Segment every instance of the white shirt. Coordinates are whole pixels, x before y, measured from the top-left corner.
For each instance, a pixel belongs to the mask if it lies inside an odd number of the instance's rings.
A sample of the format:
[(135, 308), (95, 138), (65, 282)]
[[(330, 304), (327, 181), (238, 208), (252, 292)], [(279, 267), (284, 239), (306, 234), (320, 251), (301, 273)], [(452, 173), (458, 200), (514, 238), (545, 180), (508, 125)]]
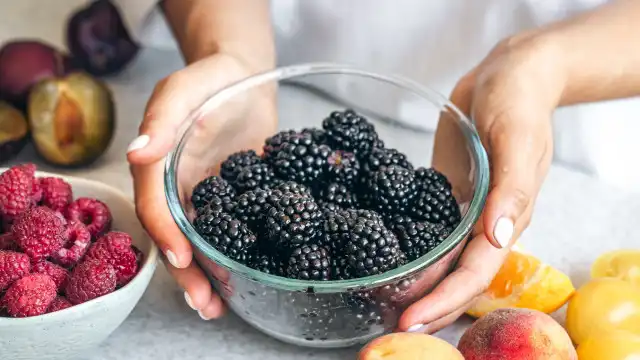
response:
[[(280, 65), (325, 61), (346, 63), (381, 72), (399, 74), (420, 82), (445, 95), (450, 93), (458, 79), (484, 58), (496, 43), (509, 35), (567, 17), (602, 4), (608, 0), (324, 0), (320, 1), (272, 0), (272, 12)], [(581, 105), (559, 109), (554, 116), (554, 161), (580, 169), (619, 187), (640, 192), (640, 170), (636, 158), (640, 151), (640, 144), (635, 133), (640, 132), (640, 98)], [(153, 0), (119, 1), (126, 21), (138, 39), (147, 46), (175, 48), (175, 42)], [(411, 104), (401, 104), (399, 111), (411, 111)]]

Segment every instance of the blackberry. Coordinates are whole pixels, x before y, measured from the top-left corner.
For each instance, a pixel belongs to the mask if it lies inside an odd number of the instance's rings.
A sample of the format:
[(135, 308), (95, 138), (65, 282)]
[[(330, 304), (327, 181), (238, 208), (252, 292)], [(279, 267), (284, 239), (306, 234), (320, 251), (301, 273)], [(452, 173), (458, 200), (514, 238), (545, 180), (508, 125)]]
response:
[(267, 159), (274, 158), (284, 143), (290, 139), (299, 135), (296, 131), (292, 130), (284, 130), (266, 139), (263, 148), (264, 158)]
[(261, 272), (274, 275), (284, 275), (283, 265), (279, 258), (274, 256), (268, 255), (260, 255), (248, 264), (250, 267)]
[(268, 209), (265, 220), (267, 232), (270, 239), (275, 243), (277, 248), (281, 251), (285, 249), (291, 249), (311, 241), (317, 237), (322, 229), (322, 212), (313, 198), (307, 195), (287, 193), (279, 194), (275, 193), (270, 199), (272, 206)]
[(347, 257), (339, 255), (333, 255), (331, 261), (331, 274), (333, 279), (338, 280), (348, 280), (354, 278), (353, 270), (349, 266)]
[(449, 236), (450, 232), (443, 224), (435, 224), (427, 222), (415, 221), (407, 216), (395, 216), (389, 224), (389, 228), (396, 234), (400, 242), (400, 248), (406, 255), (410, 262), (424, 255), (435, 248)]
[(306, 128), (301, 131), (302, 134), (306, 134), (310, 135), (314, 142), (318, 144), (325, 144), (326, 146), (326, 134), (324, 130), (317, 128)]
[(196, 218), (194, 224), (197, 231), (209, 244), (226, 256), (236, 261), (246, 264), (251, 261), (254, 253), (256, 242), (256, 237), (245, 224), (228, 214), (221, 214), (217, 217), (210, 214), (205, 214)]
[(208, 214), (215, 216), (224, 213), (233, 214), (236, 208), (237, 203), (229, 196), (217, 197), (219, 196), (214, 196), (208, 204), (202, 207), (196, 209), (196, 215), (198, 216)]
[(395, 165), (402, 167), (406, 169), (413, 170), (413, 165), (408, 160), (406, 155), (395, 149), (389, 148), (374, 148), (363, 163), (363, 171), (365, 171), (368, 177), (374, 174), (381, 168)]
[(351, 229), (349, 236), (350, 238), (345, 247), (345, 254), (347, 255), (348, 265), (354, 270), (354, 274), (358, 277), (362, 277), (380, 274), (393, 269), (403, 264), (405, 256), (400, 249), (398, 238), (382, 224), (374, 220), (359, 218)]
[(325, 217), (337, 211), (343, 209), (333, 203), (321, 202), (317, 202), (320, 208), (320, 209)]
[(274, 191), (279, 191), (283, 193), (291, 193), (298, 194), (307, 195), (311, 196), (311, 190), (307, 187), (301, 184), (297, 183), (293, 181), (284, 181), (274, 187)]
[(450, 184), (448, 182), (444, 183), (440, 181), (429, 181), (423, 180), (419, 182), (420, 186), (416, 197), (409, 211), (409, 215), (416, 219), (444, 225), (448, 227), (450, 231), (458, 225), (461, 219), (461, 215), (459, 207), (455, 198), (452, 193)]
[(379, 224), (384, 225), (383, 216), (374, 211), (365, 209), (346, 209), (342, 214), (348, 219), (350, 226), (354, 226), (357, 221), (369, 220), (374, 221)]
[(330, 114), (330, 116), (323, 120), (322, 126), (325, 131), (328, 144), (336, 149), (344, 150), (352, 152), (361, 157), (366, 156), (374, 147), (383, 145), (378, 136), (373, 125), (369, 121), (352, 110), (349, 109), (343, 112), (335, 111)]
[(327, 178), (328, 180), (343, 184), (347, 186), (353, 186), (358, 176), (360, 169), (360, 165), (354, 153), (338, 150), (331, 153), (327, 160), (326, 170)]
[(253, 190), (259, 187), (268, 187), (274, 185), (277, 181), (273, 170), (266, 163), (261, 163), (246, 167), (240, 171), (236, 178), (236, 180), (232, 183), (239, 193), (243, 193), (249, 190)]
[(296, 279), (309, 280), (329, 280), (331, 277), (331, 257), (328, 250), (316, 244), (306, 244), (294, 249), (287, 263), (286, 272), (287, 277)]
[(282, 143), (278, 150), (274, 151), (272, 156), (268, 158), (278, 176), (286, 180), (290, 180), (304, 184), (310, 184), (322, 178), (331, 149), (325, 145), (319, 145), (314, 142), (311, 137), (307, 135), (300, 134), (290, 138)]
[(257, 154), (254, 150), (246, 150), (231, 154), (221, 165), (220, 175), (224, 179), (230, 182), (234, 182), (240, 171), (249, 166), (258, 164), (262, 163), (262, 159)]
[(357, 199), (354, 193), (353, 193), (344, 185), (337, 183), (332, 183), (320, 188), (316, 191), (317, 195), (316, 198), (318, 202), (323, 203), (333, 203), (339, 207), (348, 208), (354, 207), (357, 203)]
[(349, 212), (344, 210), (336, 210), (338, 211), (327, 213), (325, 215), (325, 220), (323, 223), (323, 236), (317, 241), (331, 251), (335, 255), (339, 255), (342, 251), (346, 242), (349, 240), (350, 229), (355, 223), (356, 216)]
[(423, 184), (436, 185), (441, 185), (451, 190), (451, 185), (447, 179), (444, 175), (433, 168), (429, 168), (419, 167), (415, 172), (416, 180)]
[(271, 194), (269, 190), (261, 189), (256, 189), (245, 192), (237, 198), (237, 204), (235, 208), (235, 216), (242, 222), (248, 225), (251, 230), (259, 234), (264, 231), (264, 217), (270, 205), (268, 201)]
[(418, 188), (413, 171), (396, 165), (382, 168), (371, 177), (368, 182), (368, 191), (365, 200), (369, 206), (372, 206), (383, 213), (390, 214), (398, 214), (406, 212), (412, 204), (418, 192)]
[(226, 196), (233, 198), (235, 195), (235, 190), (227, 181), (220, 177), (216, 176), (210, 176), (197, 184), (192, 193), (191, 201), (196, 209), (203, 207), (210, 203), (215, 196), (222, 198)]

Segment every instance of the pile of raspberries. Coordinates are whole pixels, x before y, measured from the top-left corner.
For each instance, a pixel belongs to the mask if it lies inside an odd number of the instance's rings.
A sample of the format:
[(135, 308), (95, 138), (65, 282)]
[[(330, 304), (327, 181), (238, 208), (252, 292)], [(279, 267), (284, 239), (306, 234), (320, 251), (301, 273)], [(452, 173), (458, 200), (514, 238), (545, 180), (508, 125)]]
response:
[(10, 168), (0, 175), (0, 316), (21, 317), (37, 316), (71, 307), (110, 293), (125, 285), (138, 273), (142, 253), (133, 246), (131, 237), (123, 232), (111, 231), (112, 215), (107, 205), (96, 199), (83, 197), (74, 199), (72, 187), (60, 177), (35, 177), (36, 165), (24, 164)]

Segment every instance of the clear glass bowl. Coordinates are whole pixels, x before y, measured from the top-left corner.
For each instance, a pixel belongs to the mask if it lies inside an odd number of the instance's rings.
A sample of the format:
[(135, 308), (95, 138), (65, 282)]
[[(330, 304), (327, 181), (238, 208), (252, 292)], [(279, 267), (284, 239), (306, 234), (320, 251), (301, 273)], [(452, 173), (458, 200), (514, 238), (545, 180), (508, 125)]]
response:
[[(334, 64), (310, 64), (281, 68), (246, 79), (217, 92), (186, 120), (177, 146), (167, 159), (165, 177), (165, 190), (170, 210), (177, 224), (193, 246), (196, 259), (230, 308), (240, 317), (256, 328), (273, 337), (288, 343), (311, 347), (344, 347), (362, 343), (394, 329), (403, 310), (426, 294), (450, 272), (466, 243), (472, 227), (480, 215), (488, 191), (489, 173), (487, 157), (472, 123), (444, 97), (433, 91), (407, 79), (377, 74)], [(190, 203), (191, 190), (199, 181), (218, 172), (220, 163), (231, 153), (249, 148), (260, 149), (264, 139), (279, 130), (294, 128), (321, 127), (321, 122), (331, 111), (351, 108), (367, 117), (375, 126), (385, 144), (406, 153), (415, 166), (433, 166), (449, 177), (464, 218), (447, 239), (426, 255), (401, 267), (380, 275), (341, 281), (307, 281), (284, 278), (259, 272), (227, 258), (207, 243), (192, 226), (194, 211)], [(434, 138), (436, 125), (444, 134), (439, 144)], [(431, 162), (435, 142), (439, 148), (437, 161)]]

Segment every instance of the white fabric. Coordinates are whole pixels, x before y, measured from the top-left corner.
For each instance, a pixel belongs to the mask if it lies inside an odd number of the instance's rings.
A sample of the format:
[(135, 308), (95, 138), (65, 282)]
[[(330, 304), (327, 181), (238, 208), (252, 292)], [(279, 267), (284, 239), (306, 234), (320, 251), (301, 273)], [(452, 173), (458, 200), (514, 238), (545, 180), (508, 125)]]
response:
[[(498, 41), (514, 33), (567, 17), (602, 4), (608, 0), (348, 0), (272, 0), (272, 14), (277, 37), (279, 65), (287, 65), (304, 62), (330, 61), (352, 64), (373, 70), (404, 75), (422, 83), (444, 94), (449, 94), (459, 77), (479, 62)], [(555, 147), (555, 160), (584, 170), (620, 187), (640, 192), (640, 168), (635, 160), (640, 148), (636, 133), (640, 128), (640, 98), (560, 108), (554, 117)], [(130, 26), (141, 41), (149, 46), (175, 48), (175, 43), (157, 9), (153, 10), (154, 0), (119, 0)], [(411, 112), (415, 106), (408, 102), (396, 110), (400, 113)]]

